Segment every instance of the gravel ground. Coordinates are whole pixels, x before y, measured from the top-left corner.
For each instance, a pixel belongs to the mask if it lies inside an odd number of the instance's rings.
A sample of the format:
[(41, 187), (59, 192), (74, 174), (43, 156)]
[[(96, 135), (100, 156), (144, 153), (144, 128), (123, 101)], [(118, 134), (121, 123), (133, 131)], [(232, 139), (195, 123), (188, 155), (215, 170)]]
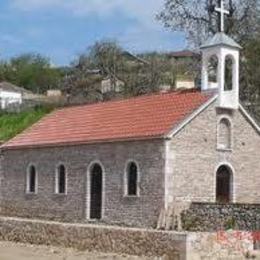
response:
[(39, 246), (23, 244), (10, 242), (0, 242), (0, 260), (60, 260), (159, 260), (159, 258), (148, 258), (144, 257), (142, 258), (134, 256), (119, 255), (111, 254), (106, 254), (86, 252), (81, 252), (71, 249), (59, 248), (47, 246)]

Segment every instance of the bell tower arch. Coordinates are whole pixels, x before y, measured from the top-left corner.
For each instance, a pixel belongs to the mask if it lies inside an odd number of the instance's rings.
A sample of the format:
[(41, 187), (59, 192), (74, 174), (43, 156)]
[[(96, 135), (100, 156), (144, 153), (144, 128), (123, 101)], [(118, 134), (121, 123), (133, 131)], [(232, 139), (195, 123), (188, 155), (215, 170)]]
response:
[[(217, 88), (218, 92), (218, 106), (222, 108), (233, 109), (238, 109), (239, 103), (239, 56), (241, 47), (232, 39), (223, 32), (219, 32), (211, 39), (201, 46), (202, 56), (202, 90), (208, 90), (213, 88)], [(217, 84), (212, 85), (209, 81), (209, 72), (210, 60), (212, 56), (217, 57)]]
[[(235, 42), (232, 38), (225, 34), (225, 28), (224, 23), (225, 21), (224, 16), (229, 14), (229, 10), (225, 10), (224, 0), (219, 0), (219, 7), (214, 6), (213, 11), (219, 13), (219, 32), (217, 33), (203, 45), (201, 46), (202, 56), (202, 90), (206, 90), (214, 88), (218, 89), (218, 106), (222, 108), (233, 109), (238, 109), (239, 103), (239, 57), (241, 46)], [(209, 72), (210, 60), (213, 56), (217, 57), (217, 66), (216, 77), (217, 81), (216, 84), (210, 84), (209, 77)]]

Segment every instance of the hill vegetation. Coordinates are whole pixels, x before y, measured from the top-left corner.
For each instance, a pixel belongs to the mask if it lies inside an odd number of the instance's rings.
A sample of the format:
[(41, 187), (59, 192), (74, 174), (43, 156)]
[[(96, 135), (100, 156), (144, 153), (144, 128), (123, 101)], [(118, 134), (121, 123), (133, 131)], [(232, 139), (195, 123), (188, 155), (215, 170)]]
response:
[(52, 108), (43, 107), (39, 107), (37, 108), (31, 109), (27, 111), (24, 111), (20, 113), (6, 113), (2, 112), (0, 115), (0, 142), (4, 142), (8, 140), (16, 135), (20, 133), (27, 128), (38, 121), (40, 119), (47, 114), (51, 112)]

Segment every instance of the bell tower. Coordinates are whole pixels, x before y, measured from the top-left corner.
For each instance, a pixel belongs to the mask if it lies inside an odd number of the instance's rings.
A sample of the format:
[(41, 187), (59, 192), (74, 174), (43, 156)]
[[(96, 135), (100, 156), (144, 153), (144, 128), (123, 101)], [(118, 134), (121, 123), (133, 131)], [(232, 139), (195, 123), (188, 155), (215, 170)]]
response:
[[(219, 13), (220, 18), (219, 25), (219, 32), (217, 33), (203, 45), (201, 46), (202, 56), (202, 90), (208, 90), (213, 88), (217, 88), (218, 92), (218, 107), (230, 109), (238, 109), (239, 105), (239, 57), (241, 46), (234, 41), (234, 40), (224, 33), (224, 15), (230, 13), (224, 9), (224, 0), (220, 0), (220, 7), (215, 7), (215, 11)], [(209, 73), (210, 61), (212, 57), (216, 57), (216, 84), (210, 84), (209, 79)]]

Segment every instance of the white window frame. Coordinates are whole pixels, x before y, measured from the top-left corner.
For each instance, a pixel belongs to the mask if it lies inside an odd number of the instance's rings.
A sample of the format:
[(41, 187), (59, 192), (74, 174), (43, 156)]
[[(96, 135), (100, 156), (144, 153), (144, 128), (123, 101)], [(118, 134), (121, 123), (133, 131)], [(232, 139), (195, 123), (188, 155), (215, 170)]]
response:
[[(66, 165), (64, 163), (60, 163), (56, 166), (55, 175), (55, 188), (54, 186), (55, 194), (58, 195), (67, 195), (68, 181), (68, 171)], [(65, 191), (64, 193), (60, 193), (59, 190), (59, 167), (62, 166), (63, 166), (65, 170)]]
[[(124, 173), (124, 197), (131, 197), (135, 198), (136, 197), (140, 197), (140, 175), (141, 177), (140, 169), (139, 165), (137, 161), (132, 159), (129, 159), (126, 163)], [(137, 191), (136, 195), (129, 195), (128, 186), (128, 170), (129, 166), (132, 162), (133, 163), (136, 165), (137, 169)]]
[[(35, 164), (29, 164), (27, 168), (26, 175), (26, 194), (38, 194), (38, 173), (37, 168)], [(30, 173), (31, 173), (30, 171), (31, 167), (34, 167), (35, 171), (35, 190), (34, 192), (30, 191)]]
[(214, 201), (213, 202), (215, 203), (217, 199), (216, 193), (217, 185), (217, 174), (220, 167), (223, 166), (227, 167), (230, 171), (231, 176), (230, 196), (230, 204), (233, 204), (237, 202), (236, 196), (237, 198), (236, 189), (236, 172), (233, 166), (229, 162), (225, 161), (222, 161), (218, 163), (219, 164), (215, 167), (214, 174), (214, 181), (213, 185), (214, 189), (213, 194)]
[(90, 218), (91, 204), (91, 179), (92, 167), (96, 164), (97, 164), (101, 167), (102, 171), (102, 198), (101, 215), (101, 219), (98, 221), (101, 221), (105, 216), (106, 195), (106, 185), (105, 187), (106, 179), (106, 175), (105, 168), (101, 161), (99, 160), (94, 160), (90, 162), (87, 169), (86, 178), (86, 213), (85, 213), (87, 221), (94, 222), (98, 220)]

